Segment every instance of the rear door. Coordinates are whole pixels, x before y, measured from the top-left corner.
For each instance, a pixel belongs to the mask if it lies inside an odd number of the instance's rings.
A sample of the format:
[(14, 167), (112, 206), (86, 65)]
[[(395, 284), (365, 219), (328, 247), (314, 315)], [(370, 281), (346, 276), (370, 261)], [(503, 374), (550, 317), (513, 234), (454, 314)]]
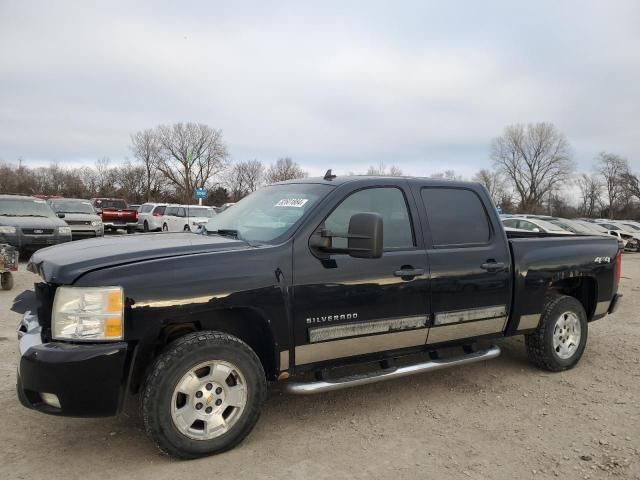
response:
[(163, 227), (162, 225), (163, 230), (165, 229), (164, 225), (166, 225), (166, 229), (169, 231), (174, 231), (175, 220), (176, 220), (177, 207), (173, 206), (168, 206), (165, 211), (163, 218), (162, 216), (163, 223)]
[(424, 206), (423, 216), (426, 246), (431, 275), (431, 304), (432, 322), (427, 341), (428, 345), (497, 333), (504, 331), (510, 307), (511, 287), (510, 258), (507, 241), (496, 213), (487, 211), (486, 205), (492, 205), (482, 190), (477, 190), (465, 185), (449, 184), (445, 182), (441, 184), (416, 185), (415, 193)]

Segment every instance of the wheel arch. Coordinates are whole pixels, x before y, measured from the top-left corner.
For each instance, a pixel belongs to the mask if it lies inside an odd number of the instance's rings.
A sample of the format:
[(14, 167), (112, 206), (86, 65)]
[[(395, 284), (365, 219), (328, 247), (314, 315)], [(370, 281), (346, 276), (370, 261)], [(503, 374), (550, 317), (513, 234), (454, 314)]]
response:
[(597, 280), (593, 277), (584, 275), (585, 276), (577, 276), (554, 281), (549, 286), (548, 293), (555, 293), (570, 296), (576, 298), (582, 305), (587, 315), (587, 320), (591, 321), (596, 311), (598, 290)]
[(169, 344), (189, 333), (200, 331), (216, 331), (226, 333), (234, 336), (245, 342), (256, 354), (262, 363), (267, 379), (275, 380), (278, 374), (278, 358), (274, 335), (269, 320), (265, 314), (257, 309), (250, 307), (235, 307), (214, 310), (201, 315), (193, 321), (184, 321), (168, 322), (160, 329), (154, 342), (145, 348), (141, 348), (132, 371), (129, 389), (135, 393), (140, 389), (148, 370), (157, 356), (161, 354)]

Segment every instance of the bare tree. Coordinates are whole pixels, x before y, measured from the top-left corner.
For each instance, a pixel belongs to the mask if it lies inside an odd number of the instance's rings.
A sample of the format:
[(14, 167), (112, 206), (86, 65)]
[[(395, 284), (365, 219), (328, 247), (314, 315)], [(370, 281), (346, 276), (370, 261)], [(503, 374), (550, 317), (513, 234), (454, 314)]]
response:
[(270, 165), (266, 172), (266, 182), (270, 184), (277, 182), (307, 177), (308, 176), (307, 172), (303, 171), (300, 166), (289, 157), (277, 159), (275, 164)]
[(177, 123), (170, 126), (160, 126), (156, 129), (159, 147), (157, 168), (175, 188), (177, 194), (186, 204), (191, 198), (196, 187), (211, 187), (213, 183), (213, 178), (223, 170), (227, 164), (228, 152), (222, 138), (222, 132), (200, 123)]
[(594, 217), (596, 214), (596, 208), (601, 204), (602, 184), (597, 176), (584, 173), (577, 178), (577, 184), (580, 190), (580, 205), (579, 210), (581, 214), (587, 217)]
[(481, 184), (486, 188), (491, 198), (495, 205), (499, 205), (504, 201), (506, 196), (510, 196), (507, 191), (505, 179), (501, 173), (494, 170), (482, 169), (475, 174), (472, 180)]
[(402, 170), (397, 166), (392, 164), (387, 170), (387, 167), (383, 162), (379, 162), (377, 166), (369, 166), (366, 175), (375, 176), (402, 176), (403, 174)]
[(625, 191), (625, 179), (629, 172), (629, 165), (626, 159), (618, 155), (605, 152), (601, 152), (596, 159), (596, 171), (602, 178), (604, 182), (604, 188), (608, 203), (608, 215), (610, 219), (614, 218), (615, 213), (619, 202), (623, 196)]
[(232, 166), (229, 172), (226, 182), (231, 194), (231, 197), (234, 202), (239, 200), (248, 194), (256, 190), (262, 184), (264, 177), (264, 166), (257, 160), (252, 160), (238, 163)]
[(492, 141), (490, 155), (496, 169), (503, 173), (512, 185), (519, 198), (519, 208), (524, 211), (531, 212), (539, 208), (546, 195), (569, 178), (573, 170), (574, 166), (571, 159), (570, 148), (565, 136), (551, 123), (542, 122), (525, 126), (521, 124), (507, 126), (501, 136), (496, 138)]
[(159, 144), (157, 135), (155, 131), (151, 129), (147, 129), (131, 135), (131, 150), (135, 158), (141, 163), (143, 167), (145, 191), (144, 194), (145, 201), (150, 201), (153, 195), (158, 194), (160, 176), (157, 168), (159, 159)]

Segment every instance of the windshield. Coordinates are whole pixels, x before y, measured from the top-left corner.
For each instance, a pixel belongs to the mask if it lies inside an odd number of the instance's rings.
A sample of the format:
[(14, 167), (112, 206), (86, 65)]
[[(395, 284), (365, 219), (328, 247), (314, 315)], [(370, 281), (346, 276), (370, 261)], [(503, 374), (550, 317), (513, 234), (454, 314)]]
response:
[(214, 216), (206, 225), (206, 232), (232, 236), (248, 241), (269, 242), (289, 233), (297, 222), (324, 196), (329, 192), (332, 187), (321, 184), (280, 184), (263, 188), (244, 198), (233, 206)]
[(76, 200), (56, 200), (50, 202), (52, 207), (55, 212), (60, 213), (68, 213), (91, 214), (96, 214), (92, 206), (88, 201)]
[(35, 200), (24, 198), (26, 199), (0, 199), (0, 216), (22, 217), (26, 216), (41, 217), (55, 217), (55, 213), (44, 200)]
[(126, 203), (122, 200), (99, 199), (95, 201), (96, 208), (102, 208), (123, 209), (127, 209)]
[(624, 223), (626, 224), (622, 224), (624, 225), (631, 228), (631, 229), (636, 230), (640, 230), (640, 227), (637, 226), (632, 224)]
[(202, 207), (192, 207), (186, 206), (185, 209), (187, 209), (188, 215), (190, 217), (199, 217), (212, 218), (215, 216), (215, 212), (211, 209)]

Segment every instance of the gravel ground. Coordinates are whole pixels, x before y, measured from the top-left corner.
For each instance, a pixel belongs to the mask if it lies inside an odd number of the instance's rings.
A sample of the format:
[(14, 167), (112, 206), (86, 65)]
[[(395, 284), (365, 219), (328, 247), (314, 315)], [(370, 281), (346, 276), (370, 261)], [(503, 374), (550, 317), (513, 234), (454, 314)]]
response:
[(370, 478), (419, 479), (609, 478), (640, 479), (640, 254), (628, 254), (623, 257), (622, 303), (617, 314), (590, 325), (588, 345), (581, 363), (571, 371), (553, 374), (536, 369), (527, 362), (521, 336), (498, 342), (504, 353), (497, 360), (318, 396), (304, 397), (286, 396), (274, 384), (257, 427), (237, 449), (221, 455), (187, 462), (162, 457), (147, 438), (134, 408), (116, 418), (80, 419), (47, 416), (21, 407), (14, 392), (17, 352), (15, 327), (20, 317), (9, 310), (12, 298), (37, 280), (21, 266), (13, 292), (0, 291), (0, 409), (0, 479), (32, 479), (153, 478), (157, 480), (184, 478)]

